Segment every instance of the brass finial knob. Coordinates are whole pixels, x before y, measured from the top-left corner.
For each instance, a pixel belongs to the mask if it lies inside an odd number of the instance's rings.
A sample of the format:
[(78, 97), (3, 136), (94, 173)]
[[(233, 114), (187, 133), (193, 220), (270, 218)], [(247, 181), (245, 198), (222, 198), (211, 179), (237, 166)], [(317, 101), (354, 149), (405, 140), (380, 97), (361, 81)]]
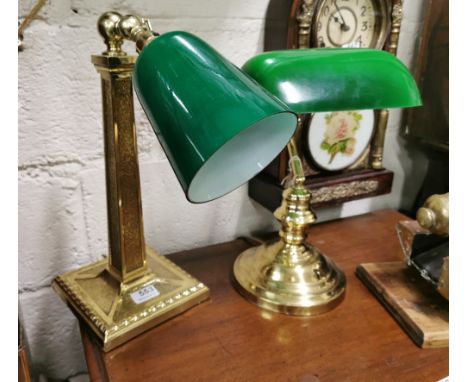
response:
[(428, 229), (430, 230), (436, 223), (436, 216), (433, 210), (429, 209), (430, 208), (421, 207), (417, 212), (417, 219), (419, 223), (423, 228)]
[(98, 20), (97, 25), (98, 30), (101, 36), (103, 37), (108, 49), (104, 54), (110, 55), (117, 54), (123, 54), (121, 47), (123, 42), (123, 38), (122, 34), (118, 30), (118, 25), (122, 17), (119, 13), (110, 11), (101, 15)]
[(417, 221), (422, 227), (437, 235), (444, 236), (448, 236), (449, 232), (449, 193), (441, 195), (433, 195), (426, 200), (423, 207), (420, 208), (417, 212)]

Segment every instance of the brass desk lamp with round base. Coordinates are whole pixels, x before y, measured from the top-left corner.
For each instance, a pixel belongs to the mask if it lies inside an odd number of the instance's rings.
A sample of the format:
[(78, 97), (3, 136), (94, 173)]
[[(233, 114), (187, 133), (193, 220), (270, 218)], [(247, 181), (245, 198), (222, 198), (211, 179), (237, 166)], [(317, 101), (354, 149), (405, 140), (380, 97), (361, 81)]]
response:
[[(286, 104), (291, 110), (300, 115), (305, 113), (418, 106), (421, 101), (415, 82), (404, 65), (390, 53), (368, 49), (304, 49), (268, 52), (254, 57), (243, 66), (243, 70), (267, 90)], [(308, 227), (316, 220), (310, 208), (311, 194), (304, 186), (304, 175), (294, 140), (292, 138), (288, 145), (292, 178), (291, 184), (283, 193), (283, 204), (274, 212), (282, 227), (276, 241), (249, 249), (239, 255), (235, 262), (233, 270), (235, 288), (247, 299), (265, 309), (292, 315), (313, 315), (325, 312), (337, 306), (344, 298), (346, 286), (345, 275), (329, 258), (313, 246), (305, 242)]]

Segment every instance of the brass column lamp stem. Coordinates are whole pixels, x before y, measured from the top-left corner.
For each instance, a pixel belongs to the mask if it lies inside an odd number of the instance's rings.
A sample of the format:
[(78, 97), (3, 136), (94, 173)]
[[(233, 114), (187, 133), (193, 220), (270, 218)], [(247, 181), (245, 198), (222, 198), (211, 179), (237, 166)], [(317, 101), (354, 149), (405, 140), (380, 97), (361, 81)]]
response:
[(209, 289), (174, 264), (145, 245), (135, 120), (134, 116), (132, 76), (136, 57), (127, 55), (121, 48), (124, 39), (135, 40), (138, 52), (156, 36), (147, 22), (135, 16), (122, 16), (114, 12), (107, 12), (98, 20), (98, 29), (108, 48), (103, 54), (92, 56), (92, 61), (101, 76), (106, 177), (109, 254), (107, 259), (57, 277), (53, 283), (53, 288), (96, 335), (105, 352), (110, 350), (152, 327), (192, 307), (209, 298)]
[(235, 263), (233, 270), (236, 289), (248, 300), (268, 310), (293, 315), (303, 315), (307, 316), (323, 313), (337, 306), (344, 299), (346, 280), (344, 275), (330, 259), (306, 242), (307, 230), (311, 224), (317, 219), (310, 209), (311, 194), (304, 186), (305, 179), (300, 158), (298, 156), (294, 138), (288, 144), (290, 160), (290, 165), (293, 176), (292, 184), (283, 193), (283, 200), (281, 206), (275, 211), (274, 215), (281, 224), (279, 239), (271, 243), (251, 248), (240, 254)]
[(132, 74), (135, 57), (115, 53), (111, 56), (101, 55), (92, 57), (92, 61), (101, 75), (102, 96), (104, 120), (104, 141), (106, 173), (107, 207), (109, 246), (109, 270), (115, 278), (122, 282), (128, 282), (143, 275), (148, 271), (145, 259), (145, 245), (143, 227), (138, 160), (138, 154), (136, 144), (136, 130), (134, 119), (132, 85)]

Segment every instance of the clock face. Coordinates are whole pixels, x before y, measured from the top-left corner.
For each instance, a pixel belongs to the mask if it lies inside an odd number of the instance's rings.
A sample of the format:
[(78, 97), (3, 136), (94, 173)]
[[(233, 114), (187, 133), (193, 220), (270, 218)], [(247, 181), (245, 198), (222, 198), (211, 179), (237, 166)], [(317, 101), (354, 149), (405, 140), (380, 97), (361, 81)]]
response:
[(383, 45), (390, 24), (388, 20), (388, 9), (384, 0), (323, 0), (318, 2), (317, 11), (314, 21), (314, 26), (312, 36), (317, 47), (341, 47), (372, 48), (381, 49)]
[(321, 168), (328, 171), (336, 171), (344, 169), (350, 166), (358, 160), (368, 147), (372, 135), (374, 123), (374, 114), (373, 110), (362, 110), (358, 111), (346, 111), (315, 113), (312, 117), (308, 130), (307, 139), (307, 143), (310, 155), (315, 164)]

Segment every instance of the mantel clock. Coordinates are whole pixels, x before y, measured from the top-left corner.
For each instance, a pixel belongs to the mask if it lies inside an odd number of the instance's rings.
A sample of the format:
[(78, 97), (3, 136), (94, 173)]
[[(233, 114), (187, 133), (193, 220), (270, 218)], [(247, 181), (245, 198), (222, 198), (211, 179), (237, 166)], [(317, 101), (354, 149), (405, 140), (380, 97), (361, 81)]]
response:
[[(295, 135), (298, 153), (302, 160), (306, 179), (305, 185), (312, 193), (311, 205), (315, 208), (340, 204), (347, 201), (389, 193), (393, 182), (393, 172), (384, 168), (382, 163), (385, 134), (388, 118), (388, 110), (345, 110), (337, 112), (306, 114), (300, 116), (298, 129)], [(382, 49), (396, 55), (402, 15), (402, 0), (294, 0), (291, 5), (288, 28), (287, 45), (289, 49), (318, 48), (367, 48)], [(252, 198), (271, 210), (280, 204), (284, 181), (289, 178), (289, 154), (285, 149), (264, 171), (250, 182), (249, 193)]]

